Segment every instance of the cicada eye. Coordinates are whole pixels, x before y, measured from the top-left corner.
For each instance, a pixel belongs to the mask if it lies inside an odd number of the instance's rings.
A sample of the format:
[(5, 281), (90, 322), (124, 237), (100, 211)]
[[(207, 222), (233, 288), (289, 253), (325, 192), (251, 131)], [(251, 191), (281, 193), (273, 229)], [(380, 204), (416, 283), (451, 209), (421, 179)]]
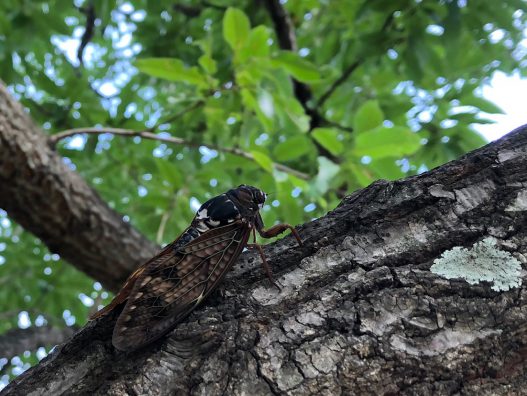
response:
[(267, 196), (263, 191), (259, 190), (257, 190), (254, 199), (255, 197), (255, 202), (256, 202), (258, 206), (258, 210), (262, 209), (263, 206), (267, 197)]

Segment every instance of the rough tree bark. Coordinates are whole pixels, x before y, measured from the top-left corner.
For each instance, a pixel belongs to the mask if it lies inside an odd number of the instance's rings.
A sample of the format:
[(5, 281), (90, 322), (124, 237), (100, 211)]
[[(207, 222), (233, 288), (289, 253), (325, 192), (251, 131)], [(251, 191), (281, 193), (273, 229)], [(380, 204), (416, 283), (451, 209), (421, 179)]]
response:
[(122, 216), (112, 210), (84, 180), (64, 163), (62, 158), (48, 146), (47, 137), (33, 124), (20, 105), (11, 96), (0, 81), (0, 208), (4, 209), (12, 219), (42, 240), (52, 252), (56, 253), (82, 271), (101, 282), (108, 290), (117, 291), (131, 271), (157, 251), (156, 245), (149, 241), (128, 223), (123, 222)]
[(265, 248), (266, 254), (282, 287), (280, 293), (268, 284), (255, 253), (244, 253), (224, 284), (224, 296), (215, 295), (193, 313), (166, 338), (143, 350), (128, 354), (116, 351), (111, 345), (111, 333), (116, 313), (89, 324), (39, 364), (16, 379), (4, 390), (3, 395), (87, 394), (106, 395), (225, 394), (236, 395), (297, 394), (411, 394), (428, 395), (475, 394), (525, 394), (527, 383), (525, 372), (527, 352), (527, 302), (526, 285), (504, 292), (493, 291), (487, 282), (471, 285), (461, 280), (447, 280), (429, 271), (432, 262), (446, 250), (456, 246), (469, 246), (491, 235), (525, 267), (527, 260), (527, 125), (496, 142), (425, 174), (393, 182), (380, 181), (345, 198), (337, 208), (323, 217), (298, 228), (306, 244), (300, 249), (290, 236)]

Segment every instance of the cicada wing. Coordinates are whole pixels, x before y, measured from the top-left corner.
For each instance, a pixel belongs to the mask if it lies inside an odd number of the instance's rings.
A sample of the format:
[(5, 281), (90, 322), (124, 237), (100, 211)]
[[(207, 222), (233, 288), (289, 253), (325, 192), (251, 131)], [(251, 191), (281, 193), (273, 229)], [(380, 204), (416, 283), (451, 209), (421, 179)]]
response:
[(180, 236), (166, 246), (157, 254), (145, 263), (142, 264), (129, 276), (124, 285), (111, 302), (102, 309), (96, 312), (90, 316), (89, 320), (94, 320), (109, 313), (127, 300), (137, 280), (146, 268), (158, 265), (162, 262), (171, 259), (174, 254), (174, 246), (177, 246), (181, 238), (189, 228), (182, 232)]
[(90, 321), (106, 315), (118, 306), (127, 300), (135, 282), (143, 271), (144, 271), (144, 265), (136, 269), (130, 276), (126, 281), (124, 285), (118, 293), (110, 303), (100, 310), (92, 314), (89, 318)]
[(155, 266), (172, 258), (174, 249), (173, 247), (179, 239), (179, 238), (168, 245), (155, 256), (147, 262), (138, 267), (127, 279), (124, 285), (111, 302), (102, 309), (96, 312), (90, 316), (89, 320), (94, 320), (107, 314), (127, 300), (137, 280), (141, 275), (145, 269), (145, 268)]
[(135, 350), (157, 339), (169, 331), (201, 302), (219, 283), (241, 253), (250, 234), (250, 228), (248, 224), (239, 221), (228, 225), (209, 230), (183, 247), (173, 251), (172, 256), (166, 260), (148, 264), (136, 280), (127, 302), (114, 328), (112, 342), (117, 349), (125, 351)]

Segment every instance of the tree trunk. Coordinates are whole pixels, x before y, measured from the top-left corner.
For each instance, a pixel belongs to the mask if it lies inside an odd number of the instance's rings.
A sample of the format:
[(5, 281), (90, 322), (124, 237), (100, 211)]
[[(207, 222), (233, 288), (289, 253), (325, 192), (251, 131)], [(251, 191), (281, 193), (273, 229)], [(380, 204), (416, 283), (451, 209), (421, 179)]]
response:
[(123, 221), (122, 216), (112, 210), (84, 180), (64, 163), (62, 158), (48, 146), (47, 137), (31, 121), (22, 108), (11, 96), (0, 81), (0, 207), (6, 211), (8, 215), (27, 230), (40, 238), (47, 246), (51, 252), (56, 253), (82, 271), (99, 281), (108, 289), (114, 291), (118, 290), (132, 270), (152, 256), (158, 248), (129, 224)]
[(224, 296), (214, 295), (164, 339), (136, 353), (120, 353), (111, 346), (111, 333), (117, 312), (85, 326), (68, 342), (56, 348), (45, 360), (13, 381), (4, 391), (5, 395), (97, 394), (104, 395), (226, 394), (230, 395), (415, 394), (424, 395), (477, 394), (525, 394), (527, 387), (525, 368), (527, 353), (527, 297), (525, 284), (507, 291), (494, 291), (490, 282), (470, 284), (460, 279), (449, 280), (430, 271), (431, 265), (446, 251), (459, 245), (468, 248), (489, 237), (495, 238), (500, 253), (525, 265), (527, 252), (527, 125), (483, 148), (425, 174), (393, 182), (380, 181), (345, 198), (336, 210), (299, 228), (306, 245), (299, 249), (290, 235), (264, 249), (282, 289), (279, 293), (263, 275), (257, 255), (246, 251), (224, 282)]

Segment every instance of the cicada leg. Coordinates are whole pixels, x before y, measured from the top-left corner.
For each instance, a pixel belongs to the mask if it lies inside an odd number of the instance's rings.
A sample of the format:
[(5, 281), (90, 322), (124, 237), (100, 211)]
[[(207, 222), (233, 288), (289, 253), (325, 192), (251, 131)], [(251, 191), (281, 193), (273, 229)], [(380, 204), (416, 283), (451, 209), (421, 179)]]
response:
[(279, 291), (281, 291), (281, 287), (277, 284), (273, 276), (271, 268), (268, 263), (262, 248), (260, 244), (254, 243), (250, 243), (252, 244), (247, 244), (247, 248), (253, 248), (257, 249), (260, 255), (262, 261), (262, 265), (272, 285), (276, 287)]
[(248, 246), (246, 247), (259, 249), (258, 250), (262, 260), (262, 264), (267, 275), (270, 281), (277, 289), (281, 290), (281, 289), (274, 279), (272, 273), (272, 271), (265, 257), (262, 247), (256, 243), (256, 231), (264, 238), (271, 238), (276, 236), (289, 229), (301, 247), (303, 244), (299, 235), (295, 228), (288, 224), (278, 224), (269, 228), (267, 230), (263, 228), (263, 222), (259, 214), (258, 216), (253, 229), (253, 239), (254, 243), (246, 245)]
[(262, 228), (257, 231), (263, 238), (271, 238), (276, 236), (282, 233), (288, 229), (291, 230), (292, 234), (295, 238), (300, 246), (304, 245), (303, 244), (300, 236), (294, 227), (288, 224), (282, 223), (284, 224), (278, 224), (273, 226), (266, 230)]

